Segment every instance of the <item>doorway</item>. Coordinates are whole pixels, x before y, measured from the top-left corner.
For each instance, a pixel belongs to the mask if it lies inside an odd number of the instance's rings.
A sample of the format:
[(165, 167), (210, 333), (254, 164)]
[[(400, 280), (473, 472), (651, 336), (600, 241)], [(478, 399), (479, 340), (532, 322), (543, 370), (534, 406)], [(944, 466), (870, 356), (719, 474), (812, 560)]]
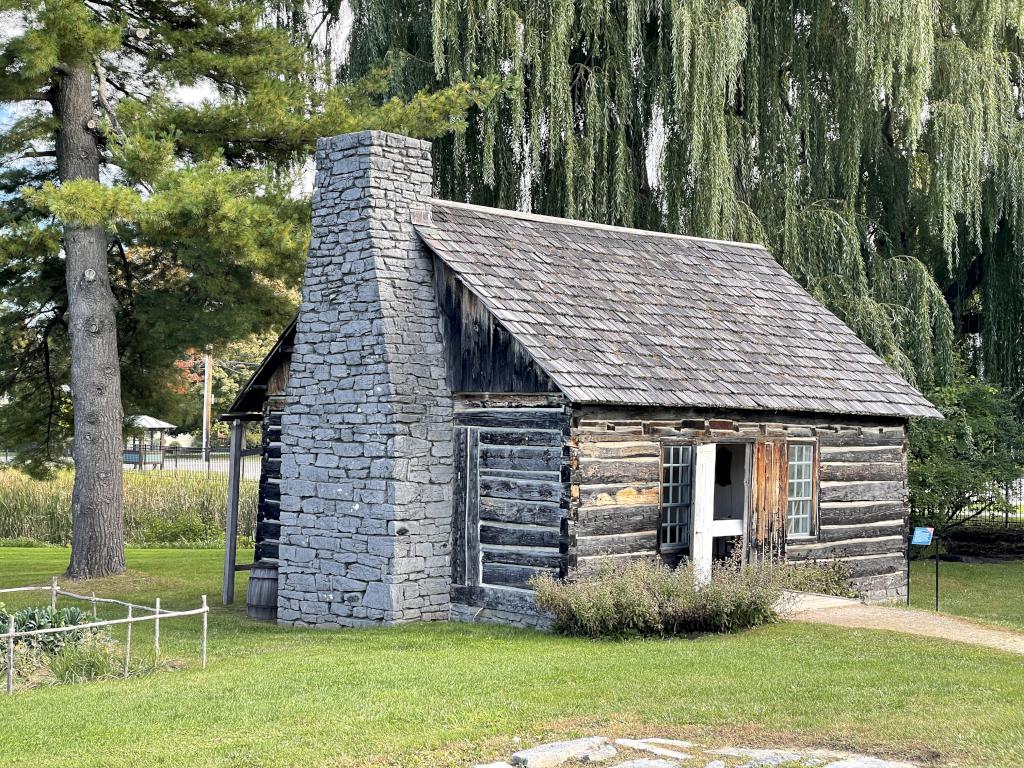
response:
[(732, 556), (741, 542), (750, 498), (749, 468), (750, 462), (750, 445), (746, 443), (716, 443), (715, 462), (712, 555), (715, 560), (724, 560)]

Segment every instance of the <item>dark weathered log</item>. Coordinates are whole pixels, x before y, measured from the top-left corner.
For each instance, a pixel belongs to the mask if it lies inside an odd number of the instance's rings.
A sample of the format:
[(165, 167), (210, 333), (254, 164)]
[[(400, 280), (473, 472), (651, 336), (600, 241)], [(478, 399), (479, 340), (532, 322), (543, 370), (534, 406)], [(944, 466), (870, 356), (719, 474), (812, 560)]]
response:
[(857, 450), (844, 448), (825, 449), (821, 451), (821, 459), (822, 463), (841, 462), (901, 462), (903, 457), (903, 446), (883, 446)]
[(481, 520), (537, 525), (558, 528), (567, 511), (556, 502), (524, 501), (485, 497), (480, 499), (479, 515)]
[(824, 482), (820, 483), (819, 498), (821, 502), (836, 501), (902, 500), (906, 495), (906, 489), (903, 481), (871, 481), (869, 482), (850, 482), (832, 483)]
[(658, 458), (644, 458), (617, 460), (595, 460), (587, 459), (581, 460), (576, 474), (578, 482), (589, 484), (629, 483), (639, 483), (658, 482), (660, 478), (660, 462)]
[(479, 446), (479, 431), (475, 429), (468, 429), (466, 451), (466, 487), (468, 491), (466, 495), (465, 546), (466, 555), (465, 582), (468, 586), (479, 584), (481, 575), (479, 559), (477, 555), (480, 549), (480, 496), (477, 490), (479, 486), (479, 468), (478, 464)]
[[(905, 570), (906, 566), (906, 558), (905, 553), (843, 560), (843, 563), (853, 578), (889, 574)], [(817, 558), (822, 561), (828, 558)], [(810, 561), (815, 558), (806, 558)]]
[(279, 542), (275, 539), (267, 539), (256, 544), (255, 551), (255, 560), (260, 560), (269, 559), (276, 560), (279, 556)]
[(906, 438), (902, 433), (887, 431), (888, 432), (867, 431), (863, 434), (855, 431), (833, 432), (826, 430), (818, 430), (818, 445), (827, 446), (902, 446)]
[(561, 446), (496, 446), (482, 445), (480, 451), (480, 457), (481, 467), (491, 470), (537, 471), (559, 471), (563, 460)]
[(493, 479), (529, 480), (561, 483), (561, 472), (544, 470), (540, 471), (531, 471), (500, 469), (492, 469), (481, 466), (480, 472), (482, 477)]
[(620, 567), (640, 560), (653, 562), (659, 560), (659, 555), (653, 551), (619, 556), (612, 558), (597, 556), (578, 559), (575, 573), (582, 576), (591, 574), (601, 568), (609, 565)]
[(259, 502), (259, 518), (266, 520), (280, 520), (280, 506), (279, 501), (262, 499)]
[(543, 575), (557, 576), (559, 571), (555, 568), (536, 568), (527, 566), (511, 565), (484, 562), (482, 573), (482, 580), (484, 584), (499, 586), (515, 587), (524, 589), (529, 588), (531, 579)]
[(852, 539), (872, 538), (894, 536), (902, 536), (905, 532), (905, 525), (903, 520), (899, 519), (883, 525), (858, 525), (854, 527), (834, 527), (822, 526), (819, 531), (818, 537), (821, 542), (839, 542)]
[(891, 539), (873, 539), (816, 544), (808, 546), (791, 541), (787, 549), (787, 558), (794, 561), (812, 559), (823, 560), (827, 559), (857, 557), (868, 555), (885, 554), (895, 554), (904, 550), (904, 538), (900, 537)]
[(580, 508), (600, 506), (647, 506), (660, 504), (660, 483), (611, 485), (580, 485)]
[(453, 584), (465, 584), (467, 555), (466, 551), (467, 499), (467, 428), (456, 427), (453, 432), (453, 464), (454, 472), (453, 487), (451, 571)]
[(819, 472), (819, 479), (823, 481), (901, 481), (905, 479), (906, 473), (902, 463), (868, 463), (864, 462), (850, 463), (833, 463), (823, 456)]
[(277, 502), (280, 498), (280, 486), (279, 482), (268, 480), (260, 485), (259, 491), (261, 499)]
[(559, 431), (532, 431), (520, 429), (485, 429), (480, 429), (480, 442), (489, 446), (562, 446), (564, 439), (563, 434)]
[(265, 462), (269, 460), (279, 460), (281, 457), (281, 442), (268, 442), (265, 448), (263, 454)]
[(501, 564), (518, 565), (542, 568), (557, 569), (563, 565), (566, 556), (555, 549), (505, 549), (485, 548), (482, 553), (483, 565), (494, 564)]
[(487, 409), (460, 411), (454, 414), (455, 424), (467, 426), (509, 428), (524, 430), (562, 430), (568, 426), (568, 415), (561, 409), (515, 409), (503, 410)]
[(661, 450), (660, 445), (656, 440), (624, 440), (619, 436), (612, 440), (597, 440), (582, 438), (577, 440), (580, 459), (593, 458), (622, 459), (646, 457), (659, 458)]
[(257, 524), (255, 532), (255, 540), (260, 541), (267, 539), (275, 539), (279, 538), (281, 523), (277, 520), (263, 520)]
[(594, 536), (627, 533), (634, 533), (647, 530), (656, 531), (660, 522), (661, 508), (656, 505), (629, 507), (588, 507), (580, 511), (579, 518), (574, 527), (577, 536)]
[(480, 495), (489, 497), (530, 501), (549, 501), (558, 502), (567, 497), (567, 490), (564, 484), (559, 482), (504, 478), (497, 478), (481, 476), (479, 480)]
[(557, 548), (564, 540), (564, 536), (558, 528), (530, 527), (508, 527), (484, 523), (479, 526), (479, 539), (481, 544), (503, 546), (538, 547), (550, 547)]
[(655, 550), (657, 546), (657, 533), (653, 531), (645, 531), (638, 533), (620, 534), (616, 535), (577, 537), (577, 545), (576, 549), (577, 557), (587, 557), (601, 555), (629, 554)]
[(491, 610), (506, 611), (514, 613), (535, 614), (538, 610), (533, 592), (522, 592), (498, 588), (491, 588), (479, 586), (453, 586), (451, 593), (452, 601), (460, 604), (484, 608)]
[(907, 512), (906, 502), (898, 501), (882, 501), (884, 502), (841, 504), (822, 504), (819, 508), (820, 525), (855, 525), (904, 518)]

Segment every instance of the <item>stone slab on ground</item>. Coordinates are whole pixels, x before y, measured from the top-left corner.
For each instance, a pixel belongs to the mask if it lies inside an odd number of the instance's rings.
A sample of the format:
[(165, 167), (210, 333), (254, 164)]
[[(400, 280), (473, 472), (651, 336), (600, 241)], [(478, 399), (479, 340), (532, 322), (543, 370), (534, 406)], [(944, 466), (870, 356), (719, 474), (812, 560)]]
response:
[(585, 763), (595, 763), (604, 762), (617, 756), (618, 752), (616, 748), (610, 743), (587, 754), (581, 761)]
[(572, 760), (582, 761), (588, 759), (589, 755), (597, 752), (608, 746), (608, 739), (603, 737), (589, 737), (578, 739), (551, 743), (516, 752), (512, 757), (511, 765), (526, 768), (554, 768), (562, 765)]
[(618, 764), (613, 768), (679, 768), (679, 763), (661, 759), (654, 759), (642, 758), (631, 760)]
[(626, 739), (617, 739), (616, 744), (623, 747), (639, 751), (645, 751), (660, 757), (671, 758), (675, 760), (687, 760), (691, 759), (692, 755), (681, 752), (675, 749), (669, 749), (663, 746), (660, 746), (651, 739), (642, 740)]

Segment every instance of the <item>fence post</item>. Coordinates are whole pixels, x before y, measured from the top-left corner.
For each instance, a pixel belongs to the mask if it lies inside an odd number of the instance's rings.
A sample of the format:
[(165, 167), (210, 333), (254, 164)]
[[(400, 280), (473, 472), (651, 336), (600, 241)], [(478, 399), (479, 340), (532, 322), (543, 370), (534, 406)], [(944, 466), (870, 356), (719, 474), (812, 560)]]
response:
[(51, 584), (51, 596), (50, 605), (51, 609), (55, 610), (57, 604), (58, 584), (56, 576), (53, 576)]
[(133, 625), (132, 621), (133, 615), (133, 608), (129, 604), (127, 617), (129, 621), (127, 625), (127, 632), (125, 646), (124, 675), (127, 679), (129, 673), (130, 657), (131, 649), (132, 631)]
[(6, 692), (8, 695), (13, 694), (14, 678), (14, 633), (15, 627), (13, 615), (7, 614), (7, 621), (6, 674)]
[(91, 599), (92, 617), (94, 621), (97, 619), (97, 610), (95, 593), (94, 590), (91, 594)]
[(207, 647), (208, 625), (208, 612), (207, 597), (204, 593), (202, 596), (202, 607), (204, 611), (202, 615), (201, 644), (201, 668), (205, 671), (207, 662)]
[(158, 662), (160, 650), (160, 622), (159, 618), (160, 610), (160, 599), (158, 596), (155, 601), (155, 615), (156, 617), (154, 621), (154, 661)]

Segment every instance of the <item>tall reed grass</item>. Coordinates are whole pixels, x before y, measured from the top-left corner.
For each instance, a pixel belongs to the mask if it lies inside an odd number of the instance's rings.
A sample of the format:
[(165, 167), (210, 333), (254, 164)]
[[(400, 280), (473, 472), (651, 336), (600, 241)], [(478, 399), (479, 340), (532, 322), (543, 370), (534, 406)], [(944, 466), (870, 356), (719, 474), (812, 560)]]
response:
[[(126, 542), (135, 545), (211, 545), (223, 541), (227, 474), (144, 472), (126, 472), (124, 477)], [(0, 469), (0, 539), (28, 539), (59, 545), (69, 545), (71, 536), (71, 503), (73, 472), (64, 469), (48, 480), (36, 480), (15, 469)], [(242, 535), (250, 535), (254, 531), (259, 484), (253, 480), (242, 480), (240, 485), (239, 530)]]

